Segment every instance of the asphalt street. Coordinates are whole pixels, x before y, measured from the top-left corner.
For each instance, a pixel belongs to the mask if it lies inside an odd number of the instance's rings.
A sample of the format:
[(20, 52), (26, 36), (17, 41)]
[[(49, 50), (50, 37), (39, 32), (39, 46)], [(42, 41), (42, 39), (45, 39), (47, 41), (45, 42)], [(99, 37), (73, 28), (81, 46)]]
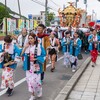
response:
[[(68, 81), (73, 75), (75, 73), (72, 73), (71, 68), (66, 68), (63, 64), (63, 54), (60, 53), (58, 57), (58, 62), (56, 64), (56, 69), (54, 73), (51, 73), (50, 71), (50, 67), (51, 67), (49, 63), (47, 66), (48, 67), (46, 72), (45, 73), (45, 78), (43, 84), (43, 97), (36, 100), (54, 100), (63, 87), (65, 86)], [(22, 63), (19, 63), (17, 68), (14, 74), (15, 85), (14, 92), (13, 96), (9, 97), (8, 97), (5, 93), (6, 90), (0, 90), (0, 100), (7, 100), (5, 99), (10, 100), (29, 100), (30, 95), (31, 95), (28, 91), (27, 84), (25, 80), (25, 71), (22, 70)], [(80, 66), (86, 59), (89, 55), (83, 54), (83, 59), (78, 61), (79, 62), (78, 64), (78, 68), (80, 68)], [(1, 76), (1, 71), (0, 73), (0, 78)], [(1, 82), (1, 77), (0, 79), (0, 84)]]

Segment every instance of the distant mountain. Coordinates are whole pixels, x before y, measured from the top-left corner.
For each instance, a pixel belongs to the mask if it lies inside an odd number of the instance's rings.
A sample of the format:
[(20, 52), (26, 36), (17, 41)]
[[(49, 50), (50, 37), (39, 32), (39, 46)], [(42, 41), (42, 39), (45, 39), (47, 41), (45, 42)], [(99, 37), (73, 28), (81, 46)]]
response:
[[(13, 11), (8, 7), (7, 8), (7, 12), (8, 11), (10, 15), (11, 13), (12, 18), (13, 17), (15, 16), (12, 16), (13, 15), (15, 15), (20, 16), (20, 14), (17, 13)], [(6, 6), (4, 4), (0, 2), (0, 6)], [(21, 15), (22, 16), (20, 17), (23, 17), (21, 18), (28, 19), (26, 17)]]

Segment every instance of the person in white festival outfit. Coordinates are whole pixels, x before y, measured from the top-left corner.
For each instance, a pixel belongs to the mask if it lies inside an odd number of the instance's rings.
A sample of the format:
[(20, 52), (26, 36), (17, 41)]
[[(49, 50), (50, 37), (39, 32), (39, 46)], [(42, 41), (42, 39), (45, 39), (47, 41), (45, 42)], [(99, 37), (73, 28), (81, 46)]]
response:
[(30, 91), (32, 95), (31, 96), (29, 100), (33, 100), (36, 99), (36, 95), (37, 97), (41, 97), (42, 95), (42, 89), (41, 78), (41, 74), (43, 71), (43, 70), (42, 66), (45, 60), (46, 53), (43, 47), (39, 44), (38, 45), (38, 40), (36, 39), (36, 35), (32, 33), (30, 33), (28, 37), (28, 39), (29, 43), (24, 47), (21, 55), (25, 54), (24, 55), (24, 63), (23, 67), (24, 65), (24, 69), (26, 72), (26, 78), (28, 86), (29, 93)]

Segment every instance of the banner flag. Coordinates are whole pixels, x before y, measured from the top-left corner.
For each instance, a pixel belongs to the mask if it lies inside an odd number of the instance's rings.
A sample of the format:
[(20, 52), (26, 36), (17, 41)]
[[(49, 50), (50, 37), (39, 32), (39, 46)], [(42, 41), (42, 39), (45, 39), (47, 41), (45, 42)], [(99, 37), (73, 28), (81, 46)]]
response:
[(34, 20), (30, 19), (30, 23), (29, 27), (30, 25), (30, 30), (34, 29), (33, 28), (33, 21)]
[(29, 30), (29, 24), (30, 24), (28, 19), (27, 21), (26, 19), (26, 29)]
[(38, 25), (38, 21), (36, 20), (34, 20), (34, 30)]
[(19, 19), (18, 22), (18, 29), (21, 30), (23, 29), (21, 28), (24, 28), (25, 21), (23, 19)]

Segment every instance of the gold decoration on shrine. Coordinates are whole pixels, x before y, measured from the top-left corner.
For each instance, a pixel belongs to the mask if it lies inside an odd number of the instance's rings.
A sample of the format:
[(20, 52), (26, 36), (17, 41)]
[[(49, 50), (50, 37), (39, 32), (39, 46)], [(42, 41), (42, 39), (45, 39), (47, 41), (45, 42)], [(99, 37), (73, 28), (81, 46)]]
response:
[(77, 27), (79, 25), (81, 18), (82, 14), (81, 16), (82, 10), (80, 9), (78, 9), (74, 7), (74, 2), (68, 2), (70, 5), (66, 7), (62, 12), (61, 9), (58, 10), (60, 21), (61, 26), (70, 26)]

